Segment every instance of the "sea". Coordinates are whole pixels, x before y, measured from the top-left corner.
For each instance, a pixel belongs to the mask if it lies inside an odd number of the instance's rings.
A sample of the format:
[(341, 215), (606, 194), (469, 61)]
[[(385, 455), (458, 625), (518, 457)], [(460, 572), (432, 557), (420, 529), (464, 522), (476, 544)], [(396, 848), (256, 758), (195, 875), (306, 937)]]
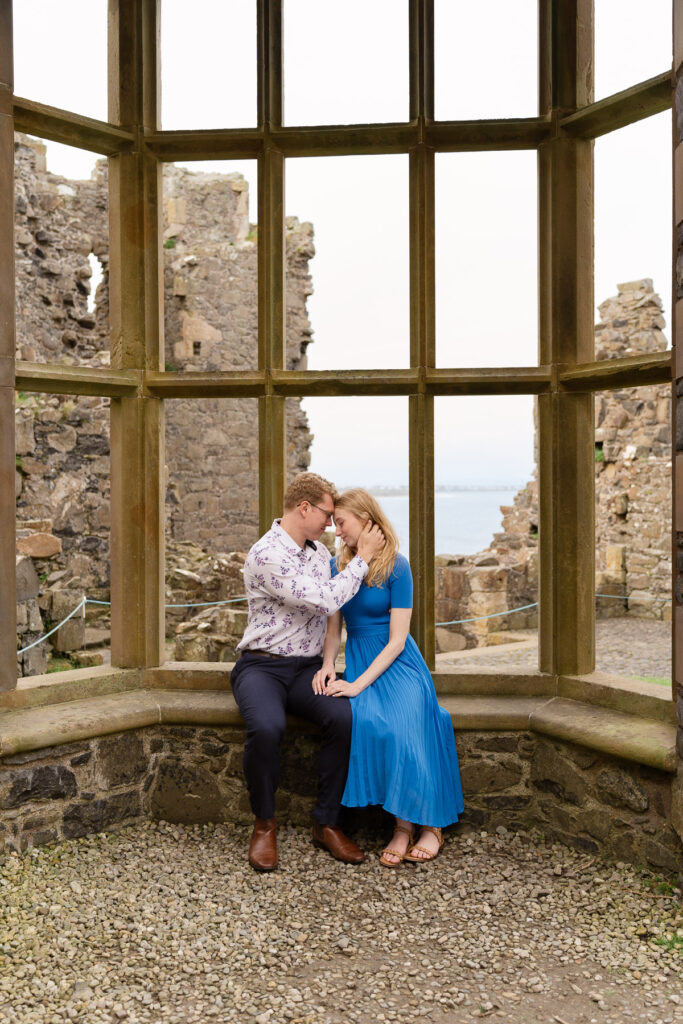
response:
[[(502, 520), (500, 505), (510, 505), (520, 486), (494, 488), (465, 488), (439, 489), (435, 494), (435, 554), (474, 554), (489, 547), (494, 533), (500, 531)], [(409, 494), (407, 488), (395, 489), (368, 488), (378, 500), (398, 534), (401, 551), (409, 556)]]

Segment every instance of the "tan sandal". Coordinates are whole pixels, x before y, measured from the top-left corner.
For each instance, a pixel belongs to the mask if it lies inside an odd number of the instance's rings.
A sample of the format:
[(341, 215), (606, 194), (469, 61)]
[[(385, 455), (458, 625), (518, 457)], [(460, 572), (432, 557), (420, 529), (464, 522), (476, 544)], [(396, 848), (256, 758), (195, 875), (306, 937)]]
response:
[[(439, 844), (438, 849), (435, 853), (422, 846), (416, 844), (409, 847), (404, 858), (407, 862), (422, 864), (435, 860), (441, 851), (444, 844), (444, 839), (441, 828), (426, 826), (422, 826), (421, 832), (427, 831), (432, 833), (437, 837)], [(428, 855), (425, 857), (415, 857), (410, 855), (410, 850), (418, 850)]]
[[(398, 825), (394, 829), (394, 834), (397, 832), (402, 832), (409, 836), (409, 840), (405, 852), (402, 854), (388, 847), (384, 849), (379, 859), (382, 866), (392, 869), (398, 868), (405, 858), (408, 851), (413, 847), (414, 835), (414, 831)], [(399, 859), (395, 862), (385, 860), (385, 854), (391, 854)]]

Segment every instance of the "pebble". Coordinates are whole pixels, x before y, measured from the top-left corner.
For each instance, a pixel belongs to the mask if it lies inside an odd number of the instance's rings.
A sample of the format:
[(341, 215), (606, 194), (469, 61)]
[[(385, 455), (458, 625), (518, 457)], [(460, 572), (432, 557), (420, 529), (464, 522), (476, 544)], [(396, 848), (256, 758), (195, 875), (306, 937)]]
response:
[(599, 1020), (603, 1024), (674, 1022), (683, 992), (683, 922), (679, 892), (672, 890), (653, 900), (653, 875), (631, 866), (596, 863), (588, 856), (545, 841), (532, 832), (450, 833), (441, 857), (432, 865), (383, 870), (376, 855), (382, 844), (377, 836), (359, 837), (371, 854), (360, 868), (347, 868), (311, 846), (307, 829), (281, 828), (279, 870), (257, 875), (246, 863), (248, 828), (229, 825), (183, 827), (164, 823), (148, 823), (7, 857), (0, 869), (0, 1020), (9, 1024), (64, 1024), (70, 1020), (99, 1024), (365, 1024), (422, 1020), (436, 1024), (467, 1024), (486, 1016), (513, 1024)]

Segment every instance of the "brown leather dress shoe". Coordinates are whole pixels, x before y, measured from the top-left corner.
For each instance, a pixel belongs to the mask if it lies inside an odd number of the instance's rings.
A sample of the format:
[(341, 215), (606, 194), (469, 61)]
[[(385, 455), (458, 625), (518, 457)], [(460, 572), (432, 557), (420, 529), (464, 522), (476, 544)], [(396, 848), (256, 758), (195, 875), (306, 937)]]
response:
[(347, 864), (359, 864), (366, 860), (365, 853), (336, 826), (322, 825), (316, 822), (312, 830), (313, 843), (316, 847), (327, 850), (336, 859)]
[(249, 846), (249, 863), (255, 870), (264, 872), (274, 870), (277, 864), (276, 818), (266, 819), (256, 818)]

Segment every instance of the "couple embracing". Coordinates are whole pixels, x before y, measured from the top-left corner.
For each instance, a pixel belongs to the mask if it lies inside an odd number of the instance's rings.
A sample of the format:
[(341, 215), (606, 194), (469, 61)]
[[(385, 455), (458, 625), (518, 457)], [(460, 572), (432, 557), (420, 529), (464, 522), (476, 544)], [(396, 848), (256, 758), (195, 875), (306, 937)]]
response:
[[(396, 534), (372, 495), (358, 488), (339, 495), (333, 484), (314, 473), (298, 475), (285, 491), (283, 517), (249, 550), (243, 577), (249, 605), (247, 629), (239, 646), (240, 655), (231, 678), (234, 695), (247, 728), (243, 767), (255, 820), (248, 860), (254, 869), (267, 872), (278, 865), (274, 800), (279, 777), (279, 751), (287, 711), (313, 721), (322, 730), (317, 801), (314, 809), (313, 842), (344, 863), (360, 864), (366, 855), (340, 828), (342, 807), (381, 805), (396, 818), (393, 838), (379, 859), (383, 867), (396, 868), (405, 860), (420, 863), (435, 859), (443, 844), (441, 828), (456, 821), (464, 806), (450, 714), (439, 707), (430, 672), (409, 632), (412, 603), (412, 578), (408, 562), (399, 552)], [(345, 678), (337, 679), (334, 665), (340, 645), (342, 616), (347, 630)], [(341, 546), (333, 559), (319, 538), (333, 519)]]

